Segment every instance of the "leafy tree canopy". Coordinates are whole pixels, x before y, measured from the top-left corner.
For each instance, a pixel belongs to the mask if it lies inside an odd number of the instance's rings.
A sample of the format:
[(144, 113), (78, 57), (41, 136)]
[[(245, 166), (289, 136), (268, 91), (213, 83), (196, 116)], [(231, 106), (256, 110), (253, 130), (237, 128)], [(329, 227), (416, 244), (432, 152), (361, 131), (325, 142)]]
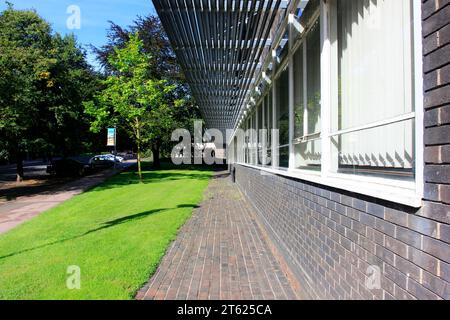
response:
[(150, 15), (146, 17), (140, 17), (128, 28), (124, 28), (112, 22), (108, 34), (108, 43), (100, 48), (94, 48), (97, 57), (107, 74), (111, 75), (120, 72), (116, 67), (111, 58), (117, 54), (117, 49), (124, 48), (132, 36), (136, 34), (141, 43), (141, 50), (144, 59), (148, 60), (146, 77), (153, 79), (165, 79), (169, 85), (173, 86), (173, 90), (165, 97), (168, 110), (161, 115), (157, 115), (157, 110), (147, 114), (147, 120), (152, 129), (149, 140), (155, 162), (157, 163), (161, 152), (165, 155), (170, 154), (172, 144), (170, 140), (171, 132), (177, 128), (183, 128), (193, 130), (193, 121), (202, 119), (201, 111), (193, 98), (179, 66), (169, 41), (158, 17)]
[(84, 117), (82, 101), (90, 97), (96, 86), (97, 76), (86, 62), (85, 53), (77, 44), (73, 36), (62, 37), (58, 34), (53, 34), (50, 25), (33, 10), (15, 10), (10, 3), (8, 8), (0, 13), (0, 137), (7, 152), (2, 152), (4, 157), (15, 157), (18, 165), (18, 181), (23, 178), (22, 160), (24, 152), (49, 153), (59, 153), (65, 155), (74, 151), (80, 145), (83, 138), (87, 138), (88, 128), (86, 116)]
[(139, 39), (143, 42), (141, 50), (147, 54), (152, 56), (153, 62), (149, 67), (150, 76), (154, 78), (165, 79), (169, 78), (174, 79), (180, 78), (181, 75), (179, 66), (167, 36), (158, 17), (150, 15), (146, 17), (138, 17), (129, 28), (124, 28), (111, 21), (107, 36), (107, 44), (99, 48), (93, 46), (92, 48), (102, 66), (108, 74), (115, 72), (115, 66), (111, 64), (110, 57), (116, 54), (116, 49), (125, 47), (132, 35), (138, 34)]
[(116, 48), (114, 54), (110, 56), (109, 62), (116, 72), (102, 82), (105, 88), (95, 96), (95, 100), (85, 104), (87, 113), (93, 117), (92, 130), (97, 132), (105, 126), (120, 125), (127, 131), (136, 143), (138, 151), (138, 169), (141, 178), (140, 160), (142, 148), (155, 138), (160, 132), (172, 127), (172, 116), (169, 104), (170, 100), (169, 96), (173, 91), (175, 87), (164, 80), (154, 80), (149, 75), (149, 64), (153, 59), (142, 50), (143, 44), (138, 35), (132, 35), (124, 48)]

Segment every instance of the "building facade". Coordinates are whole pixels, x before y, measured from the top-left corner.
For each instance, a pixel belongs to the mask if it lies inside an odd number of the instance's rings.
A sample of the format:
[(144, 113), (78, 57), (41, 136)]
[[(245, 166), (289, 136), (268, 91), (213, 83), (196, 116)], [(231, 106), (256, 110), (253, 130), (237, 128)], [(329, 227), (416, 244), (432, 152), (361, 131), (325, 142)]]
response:
[[(207, 1), (184, 1), (186, 8), (174, 1), (153, 1), (205, 114), (209, 126), (234, 132), (228, 142), (228, 162), (235, 171), (236, 183), (254, 206), (264, 226), (299, 281), (305, 299), (450, 299), (450, 0), (396, 0), (226, 1), (214, 7)], [(188, 54), (199, 57), (195, 64)], [(180, 30), (190, 27), (183, 37)]]

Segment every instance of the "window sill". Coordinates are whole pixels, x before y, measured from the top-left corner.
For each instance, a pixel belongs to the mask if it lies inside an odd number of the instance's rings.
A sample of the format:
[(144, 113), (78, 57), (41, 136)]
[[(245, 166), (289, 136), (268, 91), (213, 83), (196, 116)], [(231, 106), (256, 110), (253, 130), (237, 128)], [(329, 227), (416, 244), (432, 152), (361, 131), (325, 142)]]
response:
[(416, 193), (416, 186), (414, 182), (399, 181), (395, 180), (380, 178), (362, 177), (346, 174), (333, 174), (326, 177), (322, 177), (320, 172), (305, 172), (305, 170), (282, 170), (240, 163), (235, 164), (251, 168), (275, 175), (283, 176), (306, 181), (334, 188), (396, 203), (419, 209), (422, 205), (422, 197)]

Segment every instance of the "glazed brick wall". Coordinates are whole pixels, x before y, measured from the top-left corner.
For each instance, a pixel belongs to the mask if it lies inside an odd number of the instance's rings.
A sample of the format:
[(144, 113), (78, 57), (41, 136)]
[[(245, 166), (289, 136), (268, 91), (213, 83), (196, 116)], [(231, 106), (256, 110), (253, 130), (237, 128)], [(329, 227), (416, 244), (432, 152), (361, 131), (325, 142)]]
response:
[[(270, 236), (299, 280), (305, 298), (322, 299), (450, 299), (450, 225), (422, 217), (423, 209), (419, 210), (349, 193), (302, 181), (281, 176), (262, 174), (260, 170), (237, 165), (236, 170), (236, 181), (242, 191), (254, 206)], [(366, 286), (369, 266), (377, 266), (381, 272), (381, 289), (369, 290)]]
[(424, 215), (433, 219), (448, 223), (450, 222), (450, 0), (428, 0), (423, 2), (423, 27), (424, 77), (424, 99), (425, 115), (424, 119), (425, 133), (425, 196), (427, 209)]
[[(319, 299), (450, 299), (450, 0), (426, 0), (422, 2), (424, 70), (424, 109), (425, 194), (422, 208), (416, 209), (285, 177), (263, 174), (258, 170), (236, 165), (236, 181), (243, 192), (253, 204), (267, 230), (302, 285), (302, 293), (306, 298)], [(381, 272), (381, 289), (369, 290), (366, 285), (369, 266), (377, 266)]]

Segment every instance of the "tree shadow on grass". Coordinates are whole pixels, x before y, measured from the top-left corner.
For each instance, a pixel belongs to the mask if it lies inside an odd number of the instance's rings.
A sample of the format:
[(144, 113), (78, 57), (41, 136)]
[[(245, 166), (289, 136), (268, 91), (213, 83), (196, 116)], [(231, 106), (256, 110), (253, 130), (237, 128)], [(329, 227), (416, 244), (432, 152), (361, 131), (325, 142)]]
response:
[(88, 231), (81, 236), (84, 236), (102, 230), (106, 229), (135, 220), (139, 220), (144, 218), (155, 213), (171, 210), (181, 208), (197, 208), (200, 206), (189, 204), (181, 204), (183, 205), (179, 205), (175, 208), (172, 208), (156, 209), (136, 214), (128, 216), (123, 217), (103, 223), (103, 225), (98, 228)]
[(59, 240), (31, 248), (26, 249), (0, 256), (0, 260), (17, 255), (36, 250), (44, 248), (50, 246), (63, 243), (72, 240), (79, 239), (86, 236), (102, 230), (108, 229), (119, 225), (138, 220), (145, 218), (153, 214), (177, 209), (182, 208), (193, 208), (191, 209), (199, 208), (199, 206), (192, 204), (181, 204), (173, 208), (163, 208), (151, 210), (131, 215), (108, 221), (103, 223), (97, 228), (87, 231), (82, 234), (75, 236)]

